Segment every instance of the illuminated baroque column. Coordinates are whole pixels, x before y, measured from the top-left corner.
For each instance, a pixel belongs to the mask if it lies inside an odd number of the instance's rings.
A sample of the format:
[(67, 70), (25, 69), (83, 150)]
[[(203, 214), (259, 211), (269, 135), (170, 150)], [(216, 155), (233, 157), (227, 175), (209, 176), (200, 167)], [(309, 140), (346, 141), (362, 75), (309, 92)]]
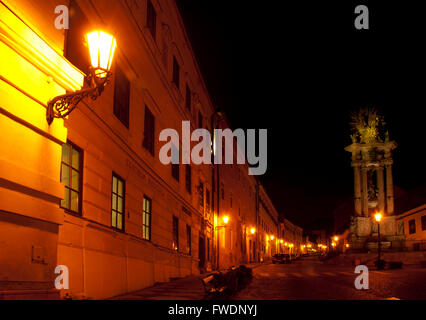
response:
[(361, 216), (362, 215), (362, 211), (361, 190), (361, 176), (360, 169), (361, 163), (358, 161), (353, 161), (352, 165), (354, 169), (354, 196), (355, 208), (355, 212), (357, 216)]
[(385, 160), (386, 176), (386, 196), (387, 204), (386, 202), (387, 208), (387, 213), (388, 215), (392, 215), (394, 211), (394, 198), (393, 187), (392, 166), (393, 161), (390, 157)]
[(383, 165), (381, 164), (380, 163), (376, 170), (377, 176), (377, 181), (378, 185), (379, 193), (378, 201), (379, 211), (383, 213), (385, 208), (385, 195), (384, 184)]
[(368, 185), (367, 174), (368, 168), (367, 168), (364, 163), (361, 169), (362, 173), (362, 212), (364, 217), (368, 217)]

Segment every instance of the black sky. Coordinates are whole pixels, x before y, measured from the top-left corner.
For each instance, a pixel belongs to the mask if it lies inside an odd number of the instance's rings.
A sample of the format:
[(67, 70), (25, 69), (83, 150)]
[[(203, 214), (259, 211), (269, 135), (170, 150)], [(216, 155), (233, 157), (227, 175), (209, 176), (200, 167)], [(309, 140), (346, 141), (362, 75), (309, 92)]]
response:
[[(268, 169), (262, 180), (277, 208), (290, 219), (303, 226), (329, 216), (338, 202), (352, 195), (353, 185), (350, 156), (343, 148), (350, 144), (348, 123), (351, 111), (364, 107), (375, 107), (384, 114), (390, 136), (399, 146), (394, 155), (394, 183), (406, 191), (426, 182), (425, 158), (426, 56), (425, 7), (421, 1), (299, 1), (295, 2), (269, 1), (177, 0), (186, 28), (213, 101), (225, 109), (234, 128), (268, 128)], [(370, 30), (356, 30), (354, 26), (355, 6), (366, 3), (370, 14)]]

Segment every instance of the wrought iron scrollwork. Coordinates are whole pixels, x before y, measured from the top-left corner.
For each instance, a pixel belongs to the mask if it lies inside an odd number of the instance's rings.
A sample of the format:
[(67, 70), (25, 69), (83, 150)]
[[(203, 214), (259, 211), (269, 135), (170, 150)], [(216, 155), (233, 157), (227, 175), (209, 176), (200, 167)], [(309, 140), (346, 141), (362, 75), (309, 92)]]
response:
[[(75, 108), (84, 98), (89, 97), (93, 100), (97, 99), (103, 91), (105, 86), (109, 81), (110, 75), (111, 77), (111, 72), (107, 71), (98, 72), (99, 70), (90, 69), (90, 73), (86, 76), (86, 80), (89, 84), (89, 87), (75, 92), (62, 95), (58, 96), (54, 98), (48, 102), (47, 109), (46, 118), (49, 125), (51, 124), (54, 118), (63, 118), (72, 112)], [(105, 76), (101, 75), (105, 74)]]

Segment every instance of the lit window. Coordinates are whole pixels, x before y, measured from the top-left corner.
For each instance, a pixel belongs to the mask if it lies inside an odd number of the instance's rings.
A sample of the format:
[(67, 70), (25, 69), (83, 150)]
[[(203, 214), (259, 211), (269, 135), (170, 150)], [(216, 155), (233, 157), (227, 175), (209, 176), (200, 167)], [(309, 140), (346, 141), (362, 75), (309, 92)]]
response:
[(147, 240), (151, 240), (151, 221), (152, 205), (152, 201), (148, 197), (144, 196), (143, 201), (143, 212), (142, 219), (143, 217), (142, 226), (142, 235), (143, 239)]
[(80, 149), (71, 143), (67, 143), (62, 146), (61, 175), (61, 181), (65, 186), (65, 195), (63, 200), (61, 200), (61, 207), (65, 209), (69, 210), (75, 213), (81, 214), (81, 208), (82, 162), (82, 153)]
[(111, 219), (111, 223), (112, 227), (122, 231), (124, 230), (125, 195), (125, 181), (123, 180), (117, 175), (113, 173), (112, 182), (112, 196)]

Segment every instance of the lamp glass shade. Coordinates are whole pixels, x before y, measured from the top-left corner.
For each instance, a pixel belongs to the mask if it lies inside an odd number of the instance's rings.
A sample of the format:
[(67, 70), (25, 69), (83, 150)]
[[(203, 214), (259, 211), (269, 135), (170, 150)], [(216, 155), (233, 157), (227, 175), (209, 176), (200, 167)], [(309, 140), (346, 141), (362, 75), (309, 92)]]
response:
[(376, 221), (379, 222), (380, 222), (382, 218), (382, 214), (380, 213), (376, 213), (374, 216)]
[(223, 219), (224, 224), (227, 224), (229, 221), (229, 217), (228, 216), (224, 216)]
[(102, 31), (93, 31), (86, 35), (89, 47), (90, 57), (92, 66), (95, 70), (96, 75), (100, 77), (106, 77), (106, 72), (110, 70), (114, 55), (116, 47), (116, 41), (114, 37)]

